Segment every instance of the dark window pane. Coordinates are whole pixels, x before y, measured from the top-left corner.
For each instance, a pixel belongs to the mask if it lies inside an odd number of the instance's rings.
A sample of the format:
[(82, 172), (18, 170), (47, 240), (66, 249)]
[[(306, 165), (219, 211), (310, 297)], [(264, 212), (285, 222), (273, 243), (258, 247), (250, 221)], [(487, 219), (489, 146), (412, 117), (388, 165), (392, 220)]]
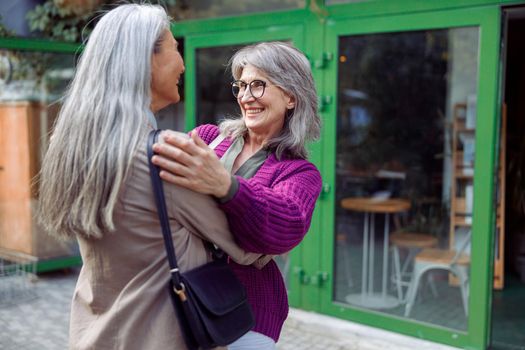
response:
[(197, 106), (197, 125), (208, 123), (216, 124), (221, 120), (228, 117), (238, 116), (240, 114), (239, 107), (233, 95), (232, 95), (230, 82), (232, 81), (231, 73), (227, 65), (230, 58), (234, 53), (245, 45), (237, 46), (223, 46), (219, 47), (198, 49), (196, 53), (197, 59), (197, 92), (196, 96)]

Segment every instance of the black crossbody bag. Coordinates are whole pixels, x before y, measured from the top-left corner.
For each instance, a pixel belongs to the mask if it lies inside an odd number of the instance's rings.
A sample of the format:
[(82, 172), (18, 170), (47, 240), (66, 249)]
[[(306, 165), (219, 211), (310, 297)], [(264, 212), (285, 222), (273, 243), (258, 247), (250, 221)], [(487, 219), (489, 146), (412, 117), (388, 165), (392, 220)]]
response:
[(230, 344), (252, 329), (255, 323), (251, 308), (247, 301), (246, 291), (227, 263), (225, 254), (214, 254), (215, 260), (181, 274), (177, 264), (166, 207), (162, 182), (159, 176), (159, 168), (153, 164), (151, 160), (154, 153), (152, 147), (158, 137), (160, 130), (154, 130), (148, 135), (147, 153), (150, 170), (150, 175), (154, 192), (171, 274), (171, 278), (169, 282), (169, 291), (188, 349), (207, 349)]

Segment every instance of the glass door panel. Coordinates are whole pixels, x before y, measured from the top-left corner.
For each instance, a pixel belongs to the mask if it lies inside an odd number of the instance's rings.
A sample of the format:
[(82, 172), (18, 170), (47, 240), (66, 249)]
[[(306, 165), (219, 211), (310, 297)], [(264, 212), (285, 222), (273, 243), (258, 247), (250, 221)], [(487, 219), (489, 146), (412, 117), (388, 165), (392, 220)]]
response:
[(479, 42), (479, 27), (460, 28), (360, 35), (339, 36), (338, 68), (335, 182), (335, 220), (333, 301), (350, 306), (411, 319), (463, 331), (467, 331), (471, 225), (472, 218)]
[(186, 88), (185, 87), (186, 105), (186, 125), (188, 129), (192, 128), (197, 125), (208, 123), (217, 124), (221, 119), (236, 117), (240, 115), (239, 107), (231, 92), (231, 84), (232, 78), (228, 63), (232, 55), (241, 48), (247, 45), (264, 41), (289, 41), (300, 47), (302, 43), (302, 26), (274, 26), (270, 31), (266, 29), (239, 31), (227, 33), (193, 36), (187, 36), (185, 40)]
[(235, 52), (245, 45), (229, 45), (225, 46), (206, 48), (197, 48), (196, 55), (197, 79), (196, 84), (196, 97), (197, 125), (206, 124), (216, 124), (226, 118), (231, 118), (239, 115), (240, 111), (237, 103), (232, 94), (230, 82), (232, 81), (231, 72), (228, 66), (229, 60)]

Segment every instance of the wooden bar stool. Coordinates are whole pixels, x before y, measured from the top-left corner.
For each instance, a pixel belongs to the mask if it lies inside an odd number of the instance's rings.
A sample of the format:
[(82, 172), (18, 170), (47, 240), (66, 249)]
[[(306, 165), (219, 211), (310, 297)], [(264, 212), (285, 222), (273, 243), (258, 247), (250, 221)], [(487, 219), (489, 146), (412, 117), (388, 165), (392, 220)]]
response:
[[(409, 287), (410, 281), (411, 271), (407, 271), (415, 256), (423, 249), (436, 247), (438, 242), (437, 238), (429, 234), (412, 232), (395, 232), (390, 235), (390, 242), (392, 246), (393, 254), (394, 275), (392, 277), (392, 281), (397, 289), (398, 298), (402, 303), (404, 300), (403, 291), (402, 287)], [(406, 250), (407, 254), (401, 266), (400, 249)]]

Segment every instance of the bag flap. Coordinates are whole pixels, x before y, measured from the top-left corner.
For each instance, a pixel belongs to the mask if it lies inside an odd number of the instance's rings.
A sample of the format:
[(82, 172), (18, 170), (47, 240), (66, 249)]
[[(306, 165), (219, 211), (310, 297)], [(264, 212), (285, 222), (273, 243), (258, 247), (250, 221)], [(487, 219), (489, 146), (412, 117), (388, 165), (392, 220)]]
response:
[(182, 274), (181, 278), (185, 285), (186, 289), (190, 289), (192, 294), (197, 298), (199, 303), (211, 313), (218, 316), (223, 315), (235, 309), (246, 302), (246, 292), (244, 287), (224, 260), (213, 261)]

